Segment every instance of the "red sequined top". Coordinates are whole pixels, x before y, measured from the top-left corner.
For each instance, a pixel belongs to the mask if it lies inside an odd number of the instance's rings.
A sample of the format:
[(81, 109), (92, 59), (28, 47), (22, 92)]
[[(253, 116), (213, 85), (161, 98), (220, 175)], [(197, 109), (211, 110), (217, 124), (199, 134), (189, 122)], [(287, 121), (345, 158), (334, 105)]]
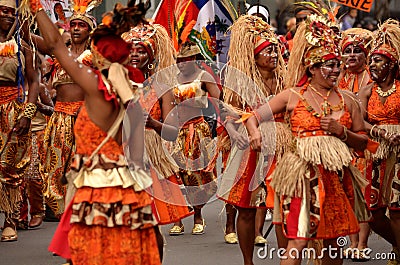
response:
[(369, 99), (367, 108), (368, 114), (367, 118), (369, 123), (378, 125), (387, 124), (391, 124), (393, 125), (400, 124), (400, 81), (395, 81), (396, 89), (394, 93), (387, 97), (385, 103), (381, 103), (378, 93), (376, 92), (377, 84), (372, 88), (371, 95)]

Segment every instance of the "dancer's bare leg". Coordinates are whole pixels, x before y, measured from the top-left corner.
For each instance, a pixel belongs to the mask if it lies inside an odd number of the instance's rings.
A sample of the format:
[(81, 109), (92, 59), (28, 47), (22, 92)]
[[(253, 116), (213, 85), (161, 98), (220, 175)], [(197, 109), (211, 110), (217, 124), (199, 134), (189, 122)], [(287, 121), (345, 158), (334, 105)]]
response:
[(373, 231), (382, 237), (388, 242), (394, 246), (394, 247), (398, 247), (395, 239), (395, 235), (392, 230), (387, 228), (392, 226), (391, 225), (391, 221), (386, 215), (386, 208), (381, 208), (376, 210), (371, 211), (373, 218), (372, 222), (370, 222), (370, 226)]
[(226, 204), (225, 206), (226, 216), (226, 221), (225, 234), (235, 233), (236, 231), (235, 223), (236, 219), (236, 215), (237, 211), (235, 207), (234, 206), (230, 204)]
[(277, 240), (278, 248), (281, 248), (286, 249), (288, 245), (288, 239), (284, 234), (282, 226), (282, 224), (275, 224), (275, 232)]
[(253, 265), (253, 255), (254, 247), (255, 233), (254, 235), (255, 228), (255, 224), (256, 208), (243, 208), (237, 207), (238, 212), (237, 225), (237, 232), (239, 241), (239, 245), (243, 256), (244, 265)]
[[(307, 246), (308, 242), (307, 240), (293, 239), (289, 239), (288, 242), (285, 255), (284, 256), (281, 260), (280, 264), (283, 265), (300, 265), (301, 263), (301, 254), (303, 249)], [(299, 255), (298, 256), (295, 254), (299, 253)]]

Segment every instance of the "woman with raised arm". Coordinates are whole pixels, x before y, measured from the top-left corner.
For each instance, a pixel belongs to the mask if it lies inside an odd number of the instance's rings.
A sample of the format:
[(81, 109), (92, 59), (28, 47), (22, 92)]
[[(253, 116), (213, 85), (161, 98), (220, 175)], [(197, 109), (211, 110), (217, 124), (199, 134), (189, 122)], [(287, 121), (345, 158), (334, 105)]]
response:
[[(372, 43), (372, 33), (368, 30), (360, 28), (352, 28), (343, 32), (342, 35), (341, 47), (344, 66), (339, 78), (339, 82), (338, 89), (347, 90), (352, 92), (358, 94), (361, 89), (372, 82), (367, 67), (367, 59)], [(369, 220), (359, 220), (360, 232), (357, 234), (350, 235), (350, 246), (342, 251), (345, 258), (350, 258), (361, 261), (368, 260), (367, 256), (363, 250), (368, 248), (368, 238), (370, 233)], [(353, 162), (359, 169), (361, 173), (365, 176), (366, 170), (366, 160), (363, 152), (359, 152)]]
[[(291, 134), (284, 122), (283, 115), (276, 117), (276, 123), (262, 124), (266, 137), (273, 143), (265, 153), (260, 153), (249, 149), (244, 126), (238, 127), (233, 116), (226, 118), (226, 128), (232, 144), (231, 151), (218, 193), (219, 198), (238, 209), (237, 228), (239, 244), (243, 255), (244, 264), (252, 264), (254, 244), (265, 245), (266, 241), (263, 237), (260, 227), (260, 220), (256, 220), (257, 209), (262, 203), (271, 210), (274, 206), (274, 194), (265, 178), (271, 174), (277, 161), (283, 154), (291, 141)], [(229, 66), (227, 70), (224, 87), (224, 102), (241, 111), (249, 111), (266, 102), (284, 89), (283, 78), (286, 68), (279, 46), (279, 42), (277, 37), (270, 26), (259, 17), (247, 15), (239, 18), (231, 27), (231, 44), (229, 50)], [(278, 236), (279, 246), (284, 248), (286, 244), (282, 242), (283, 236)], [(265, 171), (264, 166), (270, 159), (273, 165)], [(277, 141), (275, 141), (275, 132), (277, 136)], [(266, 217), (262, 217), (263, 224)], [(277, 235), (283, 234), (277, 231)]]
[[(84, 95), (82, 90), (65, 71), (56, 58), (52, 65), (52, 71), (50, 81), (52, 88), (56, 90), (56, 97), (55, 101), (54, 112), (49, 121), (45, 131), (44, 141), (45, 159), (43, 164), (44, 178), (44, 193), (46, 204), (58, 219), (64, 211), (66, 200), (65, 202), (66, 189), (64, 176), (69, 172), (71, 163), (76, 147), (73, 133), (73, 129), (77, 115), (83, 103)], [(100, 3), (95, 1), (91, 3), (72, 1), (73, 14), (68, 21), (68, 28), (70, 28), (70, 42), (63, 29), (59, 32), (66, 38), (65, 43), (74, 58), (79, 61), (90, 66), (91, 62), (89, 47), (89, 34), (95, 27), (95, 20), (84, 10), (91, 9)], [(31, 40), (42, 54), (53, 55), (47, 43), (42, 37), (32, 34), (23, 34), (26, 41)]]
[[(20, 186), (23, 180), (25, 170), (29, 164), (29, 154), (28, 150), (30, 142), (30, 130), (31, 120), (35, 115), (37, 107), (36, 102), (38, 97), (39, 73), (34, 67), (32, 50), (20, 37), (15, 31), (14, 26), (20, 24), (16, 22), (16, 3), (12, 0), (0, 0), (0, 114), (1, 123), (0, 128), (0, 211), (5, 213), (5, 217), (3, 229), (1, 237), (1, 242), (14, 241), (18, 238), (16, 228), (19, 216), (19, 210), (21, 196), (20, 191)], [(24, 79), (28, 81), (29, 92), (26, 100), (25, 98), (25, 91), (23, 85)]]
[[(93, 32), (91, 46), (94, 70), (74, 60), (72, 52), (69, 52), (56, 28), (50, 21), (43, 9), (35, 2), (31, 2), (31, 10), (36, 13), (36, 19), (42, 34), (61, 66), (84, 91), (85, 100), (76, 122), (74, 130), (77, 144), (76, 157), (74, 168), (80, 171), (74, 182), (77, 190), (69, 206), (71, 229), (68, 234), (72, 263), (76, 265), (83, 264), (161, 264), (154, 229), (156, 222), (151, 209), (151, 198), (145, 189), (151, 186), (151, 178), (143, 172), (143, 153), (144, 149), (143, 136), (144, 132), (142, 111), (138, 102), (138, 96), (134, 91), (128, 76), (128, 69), (123, 66), (129, 59), (130, 46), (119, 36), (123, 31), (129, 29), (129, 22), (137, 21), (138, 17), (144, 16), (145, 8), (143, 4), (135, 5), (131, 2), (128, 9), (118, 4), (114, 10), (114, 15), (109, 15), (104, 18), (104, 24)], [(131, 99), (131, 113), (128, 118), (130, 137), (134, 142), (129, 143), (130, 159), (126, 161), (123, 150), (121, 123), (125, 112), (125, 107)]]
[(177, 176), (178, 168), (171, 156), (167, 155), (163, 140), (170, 141), (175, 141), (178, 134), (177, 113), (173, 111), (175, 106), (172, 91), (168, 85), (162, 82), (167, 76), (171, 69), (175, 69), (174, 65), (176, 53), (172, 42), (164, 28), (160, 25), (144, 21), (137, 26), (132, 28), (127, 32), (122, 35), (124, 40), (132, 44), (129, 65), (141, 70), (147, 80), (145, 90), (149, 90), (146, 96), (141, 95), (140, 102), (145, 112), (146, 125), (145, 138), (145, 145), (148, 158), (152, 168), (151, 173), (153, 181), (152, 190), (152, 195), (154, 199), (156, 212), (158, 219), (159, 225), (174, 223), (174, 229), (169, 233), (172, 235), (182, 235), (184, 231), (180, 220), (192, 214), (181, 192), (179, 185), (183, 184), (180, 178)]
[(373, 140), (379, 142), (380, 146), (367, 162), (367, 178), (369, 182), (365, 192), (367, 203), (373, 215), (373, 219), (370, 225), (373, 231), (381, 236), (392, 245), (396, 257), (387, 264), (400, 264), (400, 217), (399, 158), (400, 148), (399, 144), (400, 134), (400, 81), (396, 80), (399, 74), (400, 44), (400, 23), (393, 20), (388, 20), (380, 25), (374, 36), (371, 52), (369, 58), (369, 69), (373, 83), (365, 87), (360, 91), (359, 96), (363, 107), (366, 129)]
[[(294, 248), (300, 254), (307, 245), (309, 240), (322, 239), (325, 247), (337, 247), (336, 241), (338, 237), (359, 232), (359, 228), (356, 216), (352, 208), (355, 199), (354, 186), (363, 180), (361, 174), (352, 164), (352, 155), (349, 147), (359, 150), (365, 149), (367, 142), (366, 135), (360, 134), (365, 130), (359, 106), (352, 96), (337, 89), (336, 85), (340, 71), (340, 51), (338, 45), (339, 38), (331, 23), (325, 17), (310, 15), (305, 22), (300, 25), (295, 36), (296, 45), (293, 49), (289, 61), (289, 69), (295, 69), (294, 76), (298, 83), (297, 87), (285, 90), (253, 112), (254, 116), (250, 117), (246, 124), (250, 135), (250, 144), (253, 149), (260, 149), (262, 141), (258, 124), (271, 118), (273, 114), (287, 111), (290, 115), (290, 125), (296, 144), (294, 150), (285, 153), (272, 174), (271, 186), (280, 198), (282, 225), (285, 235), (289, 240), (284, 259), (281, 260), (281, 264), (301, 264), (301, 256), (293, 255)], [(335, 252), (337, 259), (327, 254), (322, 257), (322, 264), (341, 264), (340, 252)]]

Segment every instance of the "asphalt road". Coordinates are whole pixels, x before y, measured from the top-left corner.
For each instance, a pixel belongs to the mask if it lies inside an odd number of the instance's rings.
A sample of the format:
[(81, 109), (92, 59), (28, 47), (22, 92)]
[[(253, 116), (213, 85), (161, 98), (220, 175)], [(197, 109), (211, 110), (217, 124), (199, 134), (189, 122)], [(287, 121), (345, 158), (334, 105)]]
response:
[[(223, 239), (223, 230), (225, 219), (225, 214), (223, 211), (223, 202), (216, 200), (205, 206), (203, 213), (207, 225), (205, 234), (198, 236), (191, 235), (190, 232), (193, 225), (193, 217), (188, 217), (183, 221), (186, 229), (185, 235), (172, 237), (167, 234), (170, 225), (161, 227), (165, 238), (164, 259), (163, 265), (178, 265), (182, 264), (201, 265), (242, 265), (242, 259), (239, 246), (226, 244)], [(44, 222), (39, 229), (34, 230), (18, 231), (19, 238), (17, 242), (0, 242), (0, 265), (60, 265), (64, 263), (63, 259), (59, 257), (55, 257), (47, 251), (47, 247), (50, 241), (58, 223)], [(380, 255), (384, 255), (390, 252), (390, 246), (382, 239), (375, 234), (371, 234), (369, 244), (372, 249), (371, 258)], [(264, 258), (265, 254), (265, 248), (261, 250), (257, 246), (255, 249), (254, 261), (255, 265), (278, 264), (280, 263), (275, 251), (272, 259), (268, 257)], [(267, 246), (268, 253), (274, 247), (276, 247), (276, 240), (273, 232), (268, 237), (269, 244)], [(386, 264), (386, 260), (374, 260), (362, 264), (381, 265)], [(344, 264), (357, 264), (349, 260), (345, 260)], [(264, 229), (266, 230), (270, 223), (266, 221)], [(4, 217), (0, 215), (1, 225)], [(305, 260), (302, 264), (306, 264)]]

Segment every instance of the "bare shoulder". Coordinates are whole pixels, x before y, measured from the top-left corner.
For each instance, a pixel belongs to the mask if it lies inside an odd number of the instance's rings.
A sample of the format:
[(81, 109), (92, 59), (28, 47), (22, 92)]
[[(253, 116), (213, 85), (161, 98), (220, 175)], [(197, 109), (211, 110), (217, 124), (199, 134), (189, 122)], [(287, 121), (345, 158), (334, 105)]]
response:
[(360, 101), (357, 95), (350, 91), (346, 90), (339, 90), (339, 92), (343, 97), (345, 105), (348, 106), (353, 109), (354, 107), (359, 108), (360, 106)]
[(374, 87), (374, 83), (371, 83), (365, 86), (360, 89), (359, 96), (362, 98), (369, 98), (372, 92), (372, 88)]

